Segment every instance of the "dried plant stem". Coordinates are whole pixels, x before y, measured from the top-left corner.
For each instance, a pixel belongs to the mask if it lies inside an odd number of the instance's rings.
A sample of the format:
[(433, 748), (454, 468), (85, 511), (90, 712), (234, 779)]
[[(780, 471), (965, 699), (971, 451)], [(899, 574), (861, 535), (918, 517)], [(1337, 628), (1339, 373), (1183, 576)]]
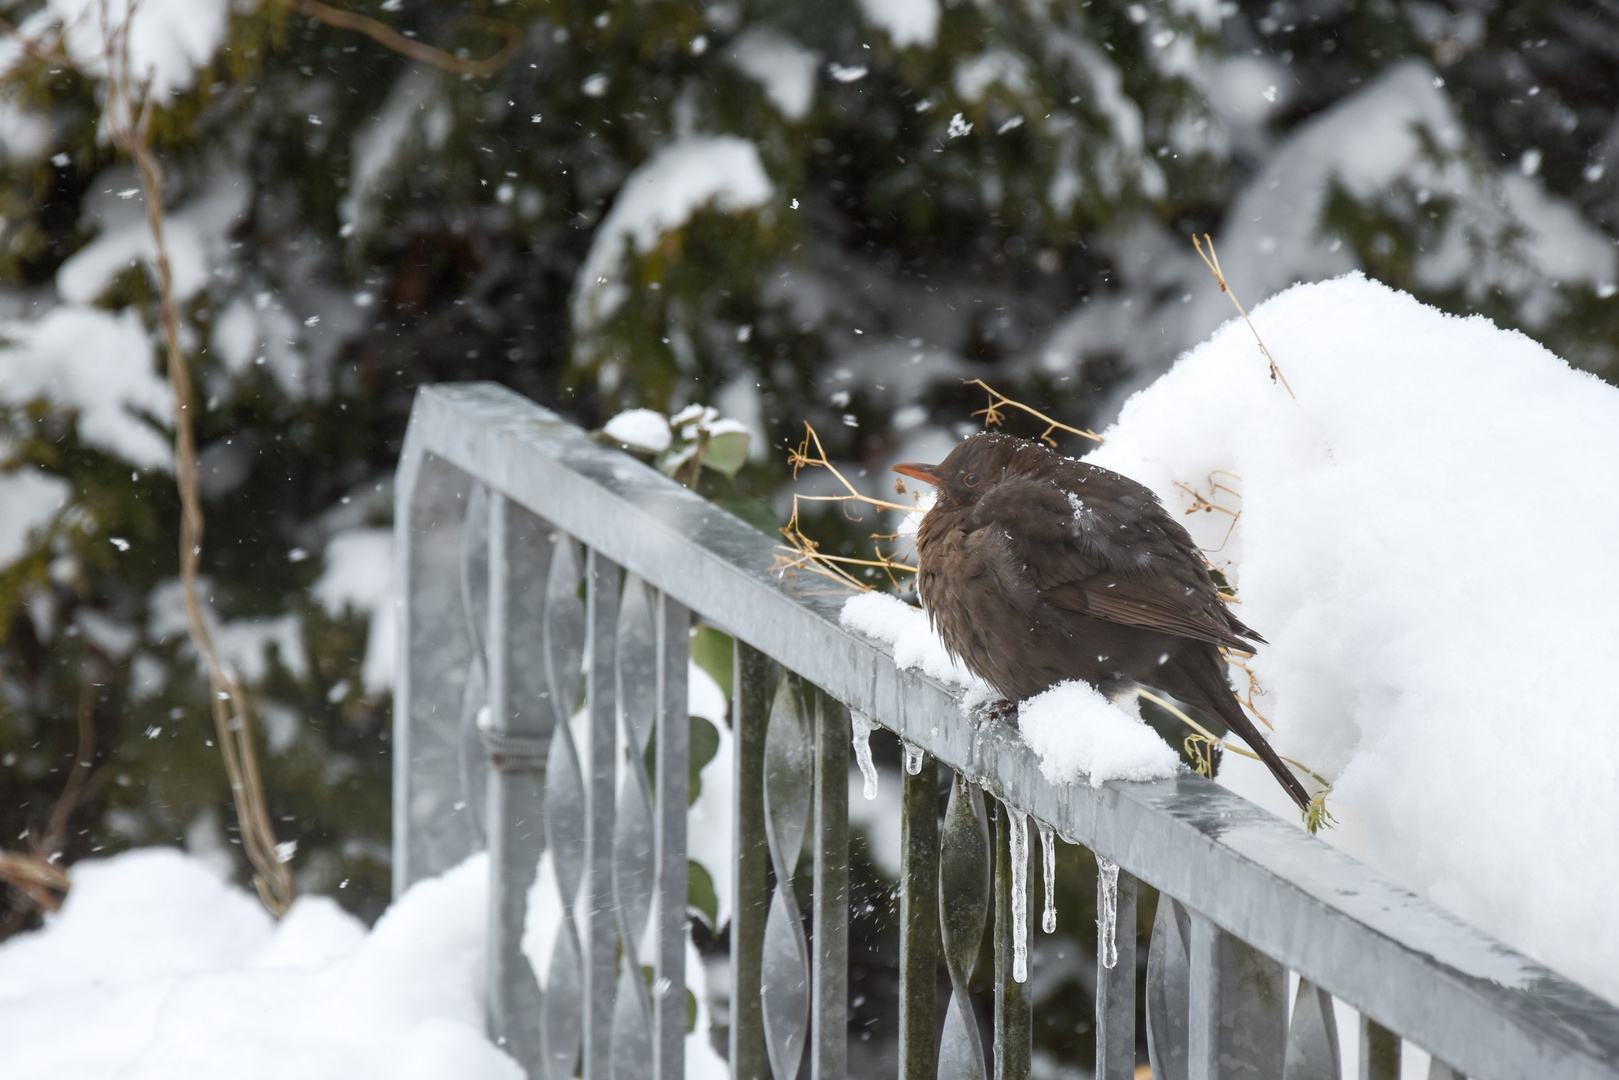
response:
[(1057, 444), (1051, 436), (1053, 432), (1060, 430), (1092, 440), (1100, 444), (1106, 441), (1100, 435), (1088, 430), (1076, 428), (1061, 422), (997, 391), (981, 379), (971, 379), (964, 383), (970, 386), (975, 385), (985, 390), (990, 396), (990, 403), (985, 409), (974, 412), (972, 416), (984, 416), (986, 426), (999, 426), (1004, 420), (1003, 408), (1017, 409), (1042, 421), (1048, 425), (1038, 439), (1055, 449)]
[(332, 7), (317, 0), (279, 0), (288, 8), (332, 26), (362, 33), (395, 52), (454, 74), (469, 76), (489, 75), (506, 65), (522, 46), (524, 38), (520, 29), (508, 22), (467, 15), (457, 21), (505, 35), (507, 43), (491, 57), (481, 60), (468, 60), (404, 36), (381, 22), (366, 16)]
[[(30, 853), (22, 854), (0, 851), (0, 880), (12, 885), (33, 907), (43, 911), (57, 911), (61, 905), (60, 896), (70, 889), (70, 879), (56, 864), (65, 845), (71, 816), (86, 796), (97, 790), (105, 772), (96, 775), (93, 783), (91, 773), (95, 751), (93, 715), (94, 685), (87, 675), (81, 684), (77, 713), (78, 742), (68, 778), (55, 804), (43, 837), (30, 834)], [(28, 913), (28, 907), (14, 906), (0, 927), (1, 940), (20, 928)]]
[(165, 240), (162, 168), (151, 148), (149, 138), (153, 101), (148, 93), (136, 107), (127, 56), (130, 3), (119, 33), (108, 36), (108, 90), (104, 109), (112, 137), (135, 165), (144, 191), (158, 277), (158, 311), (174, 408), (176, 476), (182, 507), (179, 556), (188, 633), (208, 672), (213, 720), (239, 820), (244, 850), (254, 870), (254, 885), (266, 907), (279, 916), (290, 907), (296, 892), (294, 877), (278, 855), (253, 741), (251, 716), (243, 689), (221, 660), (198, 594), (198, 574), (204, 534), (204, 517), (200, 502), (190, 374), (180, 341), (179, 317), (174, 296), (172, 271)]
[[(1223, 273), (1211, 237), (1207, 234), (1203, 234), (1202, 241), (1194, 234), (1194, 248), (1215, 277), (1222, 292), (1228, 296), (1253, 334), (1260, 350), (1268, 361), (1270, 376), (1273, 382), (1279, 382), (1295, 401), (1296, 396), (1242, 305), (1235, 295)], [(1203, 243), (1208, 243), (1208, 252), (1203, 251)]]
[[(827, 457), (818, 435), (810, 424), (806, 423), (806, 438), (797, 449), (789, 453), (789, 463), (796, 479), (798, 470), (805, 467), (824, 468), (844, 487), (846, 494), (822, 496), (795, 495), (790, 522), (780, 530), (788, 542), (783, 549), (791, 555), (778, 555), (776, 568), (779, 573), (788, 573), (804, 568), (860, 591), (870, 591), (872, 586), (856, 578), (842, 567), (851, 565), (882, 569), (892, 584), (898, 586), (898, 573), (916, 573), (915, 568), (877, 548), (878, 558), (872, 559), (830, 555), (819, 551), (819, 543), (803, 532), (799, 522), (800, 502), (837, 502), (845, 504), (854, 503), (909, 513), (917, 507), (875, 498), (859, 491)], [(892, 537), (873, 534), (872, 540)]]

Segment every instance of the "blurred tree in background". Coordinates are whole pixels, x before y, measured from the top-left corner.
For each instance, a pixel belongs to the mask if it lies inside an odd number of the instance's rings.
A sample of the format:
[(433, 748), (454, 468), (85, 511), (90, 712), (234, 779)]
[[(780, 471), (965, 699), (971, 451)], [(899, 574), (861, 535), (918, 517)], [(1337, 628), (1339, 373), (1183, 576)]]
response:
[[(208, 532), (203, 562), (222, 647), (261, 712), (270, 807), (301, 884), (373, 917), (387, 900), (391, 629), (387, 598), (391, 476), (415, 387), (427, 382), (492, 378), (595, 428), (623, 407), (711, 404), (755, 431), (753, 459), (723, 491), (785, 506), (784, 447), (814, 421), (833, 456), (876, 483), (888, 461), (942, 456), (982, 402), (961, 381), (976, 377), (1091, 427), (1232, 313), (1190, 247), (1193, 233), (1214, 233), (1231, 283), (1249, 306), (1291, 283), (1360, 269), (1442, 307), (1518, 327), (1606, 379), (1619, 375), (1619, 11), (1575, 2), (1076, 0), (1024, 4), (928, 0), (648, 2), (366, 0), (350, 10), (463, 59), (518, 50), (488, 76), (445, 72), (277, 0), (139, 0), (131, 64), (152, 76), (155, 144), (168, 172), (169, 244), (196, 392)], [(93, 774), (71, 819), (64, 859), (177, 840), (241, 869), (233, 815), (175, 585), (178, 514), (142, 192), (102, 127), (96, 0), (0, 0), (6, 23), (77, 62), (68, 68), (0, 34), (0, 790), (0, 843), (17, 849), (44, 826), (73, 766), (82, 714), (93, 736)], [(7, 892), (0, 919), (21, 926), (31, 910)]]

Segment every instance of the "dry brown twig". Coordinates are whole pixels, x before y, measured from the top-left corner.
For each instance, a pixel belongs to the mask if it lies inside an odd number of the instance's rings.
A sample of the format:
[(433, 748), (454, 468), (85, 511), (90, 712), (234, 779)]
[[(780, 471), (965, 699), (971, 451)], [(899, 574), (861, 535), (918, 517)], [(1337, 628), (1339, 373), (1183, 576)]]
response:
[(279, 0), (282, 4), (292, 10), (332, 26), (362, 33), (395, 52), (452, 73), (465, 76), (481, 76), (491, 74), (506, 65), (523, 45), (524, 39), (521, 29), (507, 22), (470, 15), (461, 16), (456, 22), (501, 34), (506, 37), (506, 44), (491, 57), (481, 60), (469, 60), (409, 38), (379, 21), (366, 16), (332, 7), (317, 0)]
[[(108, 774), (105, 769), (92, 775), (95, 747), (93, 713), (95, 681), (87, 676), (81, 684), (77, 713), (78, 741), (68, 778), (54, 806), (44, 835), (29, 829), (29, 852), (25, 854), (0, 851), (0, 880), (12, 885), (33, 907), (46, 912), (57, 911), (70, 886), (70, 878), (57, 864), (65, 847), (72, 814), (83, 802), (97, 794)], [(15, 904), (0, 927), (0, 940), (19, 930), (30, 909)]]
[(997, 391), (981, 379), (966, 380), (965, 385), (975, 385), (985, 390), (990, 396), (990, 402), (985, 409), (974, 412), (972, 416), (984, 416), (986, 426), (1000, 426), (1005, 418), (1001, 410), (1007, 408), (1019, 410), (1044, 422), (1048, 425), (1038, 439), (1055, 449), (1057, 445), (1052, 436), (1053, 432), (1060, 430), (1092, 440), (1100, 444), (1106, 441), (1101, 436), (1089, 430), (1079, 429), (1063, 423)]
[(136, 167), (144, 193), (158, 279), (158, 312), (175, 415), (175, 469), (182, 507), (179, 556), (188, 633), (208, 672), (216, 732), (238, 816), (244, 850), (255, 871), (253, 881), (263, 903), (277, 915), (286, 913), (297, 889), (289, 868), (279, 857), (254, 746), (251, 714), (244, 690), (220, 658), (198, 594), (197, 582), (204, 532), (192, 411), (193, 396), (188, 363), (181, 347), (179, 319), (165, 237), (163, 170), (150, 146), (150, 127), (156, 103), (145, 85), (138, 94), (128, 58), (129, 27), (136, 0), (126, 0), (124, 20), (114, 25), (108, 18), (108, 0), (103, 0), (102, 11), (106, 26), (107, 91), (103, 109), (110, 135)]
[[(778, 555), (775, 569), (781, 574), (788, 575), (802, 568), (861, 591), (870, 591), (872, 586), (860, 580), (843, 567), (854, 566), (881, 569), (897, 588), (899, 573), (915, 573), (915, 568), (877, 547), (877, 559), (867, 559), (827, 554), (819, 550), (819, 543), (803, 532), (799, 519), (801, 502), (837, 502), (843, 504), (847, 516), (849, 502), (908, 513), (917, 507), (875, 498), (859, 491), (829, 459), (813, 426), (805, 422), (806, 437), (799, 447), (789, 453), (789, 461), (795, 480), (801, 468), (824, 468), (843, 486), (846, 494), (817, 496), (795, 494), (789, 523), (780, 530), (788, 542), (782, 549), (790, 554)], [(896, 538), (888, 534), (871, 534), (872, 541)]]
[[(1202, 242), (1193, 234), (1194, 248), (1215, 277), (1222, 292), (1228, 295), (1254, 336), (1260, 350), (1268, 361), (1270, 376), (1273, 382), (1279, 382), (1296, 402), (1295, 395), (1246, 311), (1235, 295), (1223, 273), (1211, 237), (1207, 234), (1203, 235)], [(1203, 243), (1208, 243), (1208, 252), (1203, 251)]]

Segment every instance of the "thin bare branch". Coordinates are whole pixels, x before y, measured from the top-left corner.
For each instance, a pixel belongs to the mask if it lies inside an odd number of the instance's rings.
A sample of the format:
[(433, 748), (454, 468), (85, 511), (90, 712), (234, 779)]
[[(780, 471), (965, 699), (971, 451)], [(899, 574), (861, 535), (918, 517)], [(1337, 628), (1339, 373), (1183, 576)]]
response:
[(990, 396), (990, 403), (985, 409), (974, 412), (972, 416), (984, 416), (986, 426), (1000, 426), (1004, 421), (1003, 408), (1017, 409), (1042, 421), (1048, 425), (1038, 439), (1055, 449), (1057, 445), (1052, 436), (1053, 432), (1060, 430), (1092, 440), (1100, 444), (1106, 441), (1100, 435), (1088, 430), (1076, 428), (1058, 421), (1027, 405), (998, 392), (981, 379), (966, 380), (965, 385), (975, 385), (985, 390)]
[(108, 87), (106, 110), (110, 134), (136, 167), (145, 195), (149, 230), (152, 234), (157, 272), (159, 321), (166, 354), (175, 425), (176, 480), (181, 499), (180, 564), (188, 632), (209, 675), (212, 713), (240, 825), (244, 850), (255, 871), (253, 882), (264, 904), (278, 916), (289, 908), (297, 890), (290, 870), (279, 858), (256, 757), (250, 712), (243, 688), (220, 659), (198, 592), (197, 582), (204, 533), (192, 408), (193, 395), (188, 364), (182, 349), (172, 270), (165, 238), (164, 174), (148, 140), (154, 104), (148, 88), (141, 88), (138, 106), (128, 61), (128, 27), (135, 4), (128, 3), (124, 21), (107, 35)]
[(315, 0), (279, 0), (288, 8), (332, 26), (362, 33), (395, 52), (454, 74), (469, 76), (482, 76), (494, 73), (506, 65), (523, 45), (523, 32), (511, 23), (465, 14), (457, 22), (503, 35), (507, 42), (493, 55), (483, 60), (469, 60), (410, 38), (369, 17), (333, 7)]
[[(1193, 234), (1194, 248), (1215, 277), (1222, 292), (1228, 296), (1253, 334), (1260, 350), (1267, 360), (1272, 381), (1279, 382), (1295, 401), (1296, 396), (1239, 300), (1235, 295), (1222, 271), (1211, 237), (1205, 233), (1201, 240)], [(1203, 242), (1209, 246), (1206, 254), (1203, 248)]]

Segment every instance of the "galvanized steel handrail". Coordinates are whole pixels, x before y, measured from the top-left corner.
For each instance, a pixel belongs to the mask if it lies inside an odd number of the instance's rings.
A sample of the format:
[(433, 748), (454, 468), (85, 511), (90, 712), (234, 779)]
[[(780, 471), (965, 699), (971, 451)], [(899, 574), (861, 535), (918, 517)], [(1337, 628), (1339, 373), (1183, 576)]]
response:
[[(1327, 845), (1199, 776), (1185, 774), (1158, 782), (1058, 786), (1043, 779), (1034, 754), (1002, 723), (970, 723), (952, 691), (925, 674), (896, 668), (889, 648), (841, 626), (837, 616), (847, 593), (812, 575), (780, 576), (774, 540), (525, 399), (496, 385), (426, 387), (417, 398), (400, 466), (397, 581), (410, 583), (432, 545), (459, 542), (428, 511), (455, 503), (456, 477), (470, 478), (578, 541), (583, 547), (777, 662), (850, 709), (859, 710), (976, 786), (1123, 868), (1121, 901), (1133, 904), (1133, 875), (1179, 901), (1185, 929), (1180, 940), (1192, 1010), (1187, 1076), (1235, 1075), (1222, 1065), (1221, 988), (1241, 964), (1276, 962), (1375, 1020), (1363, 1032), (1362, 1074), (1379, 1075), (1377, 1050), (1390, 1028), (1472, 1077), (1619, 1077), (1619, 1009), (1503, 945)], [(448, 708), (460, 656), (428, 659), (411, 646), (430, 632), (411, 621), (408, 599), (401, 617), (395, 810), (395, 889), (442, 867), (448, 856), (477, 845), (473, 830), (413, 813), (412, 727)], [(1118, 1000), (1100, 1025), (1099, 1074), (1126, 1075), (1122, 1056), (1133, 1043), (1133, 996), (1127, 1025)], [(1121, 964), (1102, 980), (1134, 994)], [(1159, 927), (1175, 931), (1170, 904), (1160, 904)], [(444, 591), (444, 582), (417, 582), (408, 589)], [(422, 493), (435, 484), (441, 488), (437, 503)]]

